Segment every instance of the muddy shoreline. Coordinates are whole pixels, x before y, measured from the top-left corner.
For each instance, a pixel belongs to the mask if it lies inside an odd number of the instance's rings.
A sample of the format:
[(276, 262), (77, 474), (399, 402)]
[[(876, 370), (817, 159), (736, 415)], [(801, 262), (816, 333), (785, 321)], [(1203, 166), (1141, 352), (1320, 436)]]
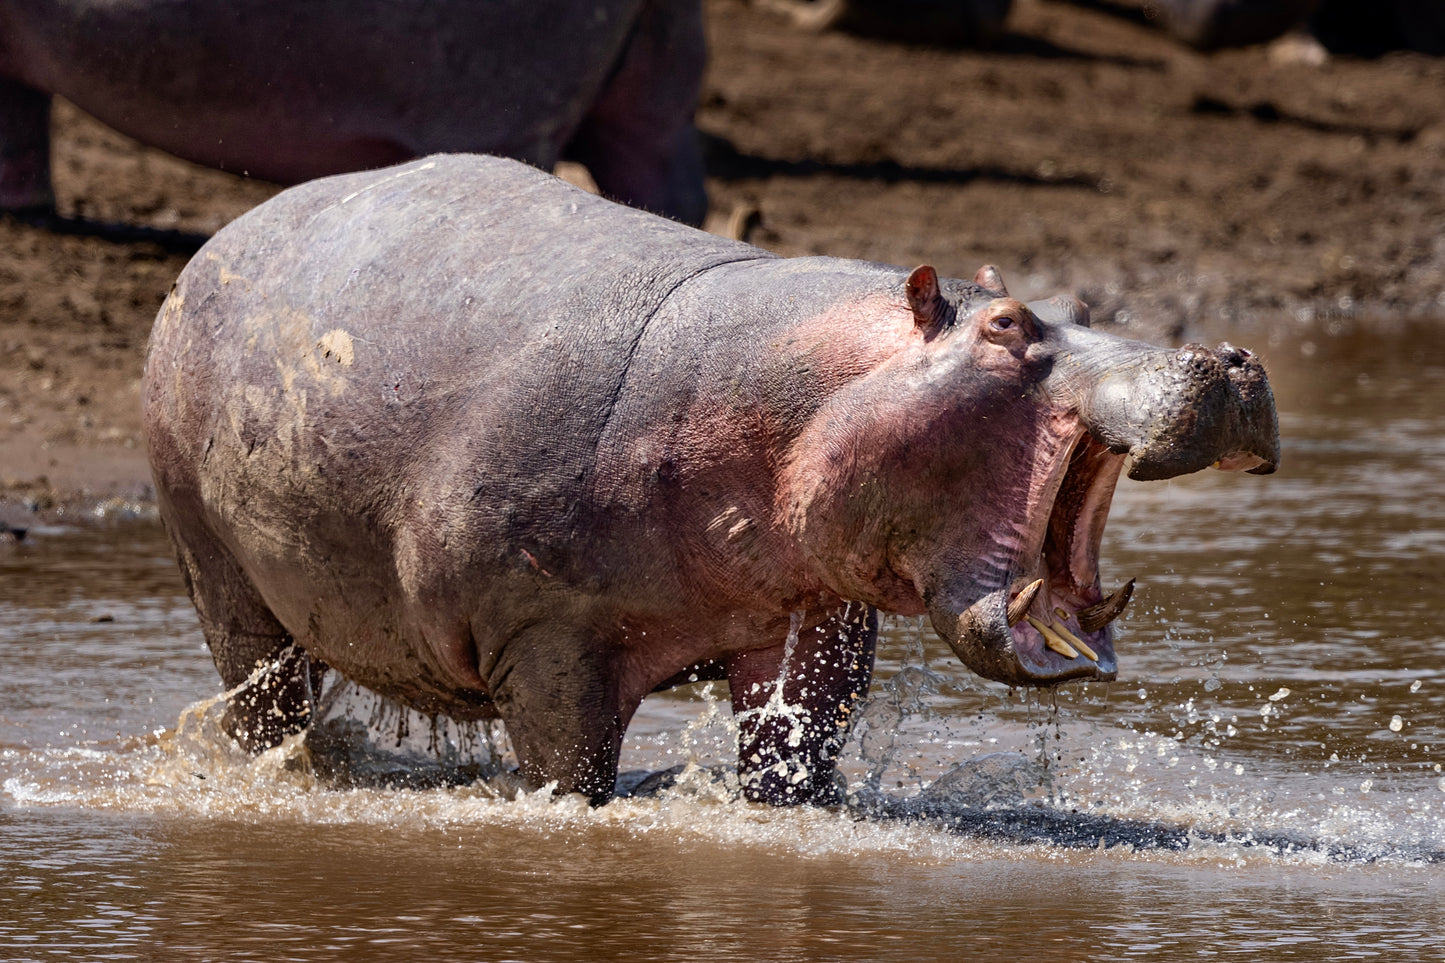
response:
[[(1014, 294), (1030, 298), (1071, 290), (1092, 304), (1097, 322), (1164, 343), (1223, 334), (1259, 348), (1292, 344), (1322, 330), (1445, 318), (1445, 61), (1410, 53), (1309, 64), (1290, 43), (1202, 55), (1139, 23), (1055, 0), (1017, 0), (1005, 37), (989, 52), (903, 45), (842, 34), (809, 35), (739, 0), (708, 0), (711, 65), (698, 118), (708, 144), (711, 196), (718, 217), (748, 204), (762, 212), (753, 242), (786, 255), (827, 254), (904, 264), (933, 263), (942, 273), (968, 277), (985, 261), (999, 265)], [(74, 235), (0, 218), (0, 521), (146, 514), (154, 503), (139, 425), (139, 381), (150, 322), (193, 243), (276, 192), (273, 185), (195, 167), (125, 140), (64, 103), (56, 108), (55, 178), (61, 216), (142, 228), (101, 237)]]

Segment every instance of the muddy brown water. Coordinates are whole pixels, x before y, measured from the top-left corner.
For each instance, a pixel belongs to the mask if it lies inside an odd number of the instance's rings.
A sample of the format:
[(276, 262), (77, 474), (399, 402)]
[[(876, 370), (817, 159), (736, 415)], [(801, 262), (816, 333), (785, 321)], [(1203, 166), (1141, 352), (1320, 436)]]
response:
[[(729, 731), (720, 688), (651, 698), (629, 738), (624, 767), (651, 770), (694, 762), (674, 788), (591, 811), (573, 801), (520, 795), (504, 779), (408, 789), (385, 782), (386, 767), (505, 763), (505, 749), (478, 734), (406, 720), (358, 693), (339, 693), (332, 713), (339, 732), (369, 723), (377, 776), (343, 786), (317, 778), (322, 754), (295, 745), (247, 760), (213, 732), (218, 684), (157, 524), (147, 519), (53, 526), (0, 550), (0, 959), (326, 960), (806, 960), (1445, 959), (1445, 664), (1440, 587), (1445, 570), (1445, 346), (1425, 327), (1382, 336), (1344, 333), (1283, 340), (1267, 353), (1280, 403), (1286, 464), (1270, 479), (1206, 473), (1168, 483), (1121, 485), (1105, 542), (1105, 580), (1140, 579), (1121, 642), (1120, 681), (1027, 696), (969, 678), (928, 631), (910, 621), (889, 624), (874, 694), (845, 765), (858, 802), (851, 811), (777, 811), (738, 803), (728, 792)], [(924, 801), (937, 822), (865, 815)]]

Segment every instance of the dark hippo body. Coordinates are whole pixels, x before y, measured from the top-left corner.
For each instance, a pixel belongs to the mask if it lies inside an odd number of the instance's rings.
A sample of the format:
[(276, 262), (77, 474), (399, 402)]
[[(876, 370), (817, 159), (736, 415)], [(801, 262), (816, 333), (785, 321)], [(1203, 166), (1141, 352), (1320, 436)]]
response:
[[(289, 190), (220, 231), (187, 267), (156, 321), (145, 376), (145, 424), (161, 510), (218, 666), (228, 687), (280, 655), (280, 668), (233, 698), (232, 729), (254, 747), (302, 724), (318, 662), (426, 712), (504, 719), (526, 776), (603, 799), (611, 793), (622, 732), (646, 693), (697, 675), (728, 678), (743, 730), (740, 769), (750, 796), (777, 801), (833, 799), (833, 758), (871, 674), (877, 609), (931, 616), (935, 626), (975, 671), (1019, 685), (1114, 676), (1110, 625), (1122, 603), (1103, 600), (1096, 562), (1110, 495), (1129, 451), (1138, 477), (1165, 477), (1211, 465), (1271, 471), (1278, 452), (1273, 403), (1261, 367), (1237, 349), (1165, 351), (1088, 330), (1074, 301), (1025, 306), (1003, 294), (991, 268), (974, 283), (832, 257), (785, 259), (596, 198), (525, 166), (497, 158), (438, 156), (392, 169), (326, 179)], [(1060, 654), (1009, 602), (1046, 624), (1061, 619), (1093, 656)]]
[(478, 151), (511, 156), (548, 169), (564, 157), (586, 163), (602, 191), (622, 201), (697, 224), (706, 211), (701, 160), (692, 121), (705, 59), (699, 0), (434, 0), (422, 4), (387, 0), (198, 0), (172, 4), (155, 0), (0, 0), (0, 211), (51, 205), (48, 154), (49, 95), (59, 94), (123, 133), (190, 160), (285, 183), (384, 165), (439, 151)]

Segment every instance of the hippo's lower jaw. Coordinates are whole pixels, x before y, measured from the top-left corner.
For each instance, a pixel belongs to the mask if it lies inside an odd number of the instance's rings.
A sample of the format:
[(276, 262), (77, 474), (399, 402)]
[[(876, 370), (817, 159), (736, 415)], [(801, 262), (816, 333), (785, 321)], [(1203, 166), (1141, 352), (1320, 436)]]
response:
[(1116, 674), (1112, 621), (1121, 613), (1132, 590), (1132, 581), (1107, 599), (1102, 591), (1098, 568), (1099, 549), (1115, 487), (1126, 459), (1081, 430), (1067, 457), (1050, 469), (1048, 482), (1039, 487), (1035, 504), (1028, 505), (1022, 546), (1009, 565), (1002, 586), (987, 587), (960, 611), (945, 604), (931, 608), (933, 626), (971, 670), (986, 678), (1011, 685), (1048, 686), (1072, 680), (1112, 681)]

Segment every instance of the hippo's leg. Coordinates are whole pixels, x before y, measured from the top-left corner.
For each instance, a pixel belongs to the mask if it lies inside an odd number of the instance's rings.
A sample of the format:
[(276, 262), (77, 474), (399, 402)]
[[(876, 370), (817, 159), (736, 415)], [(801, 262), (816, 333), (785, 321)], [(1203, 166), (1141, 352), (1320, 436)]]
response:
[(48, 212), (53, 210), (54, 200), (50, 175), (50, 95), (10, 79), (0, 78), (0, 211), (25, 212)]
[(608, 648), (593, 638), (568, 641), (551, 628), (513, 638), (483, 674), (518, 759), (522, 776), (536, 789), (554, 781), (556, 794), (581, 792), (597, 806), (609, 800), (615, 789), (624, 722), (619, 706), (618, 690)]
[(564, 151), (565, 158), (586, 165), (602, 193), (618, 201), (700, 227), (707, 212), (703, 165), (697, 131), (693, 123), (706, 56), (701, 8), (695, 0), (680, 3), (651, 0), (640, 14), (622, 57), (607, 85)]
[(845, 740), (856, 706), (866, 693), (872, 675), (877, 628), (876, 611), (860, 603), (851, 603), (813, 629), (802, 629), (790, 653), (786, 644), (733, 656), (728, 665), (733, 707), (739, 726), (739, 776), (747, 799), (781, 805), (805, 803), (831, 805), (842, 801), (842, 791), (836, 780), (836, 758)]
[(326, 665), (310, 658), (275, 617), (225, 548), (207, 538), (182, 540), (172, 533), (184, 582), (197, 611), (205, 638), (226, 689), (232, 691), (222, 725), (247, 751), (258, 752), (278, 745), (284, 737), (306, 728)]

